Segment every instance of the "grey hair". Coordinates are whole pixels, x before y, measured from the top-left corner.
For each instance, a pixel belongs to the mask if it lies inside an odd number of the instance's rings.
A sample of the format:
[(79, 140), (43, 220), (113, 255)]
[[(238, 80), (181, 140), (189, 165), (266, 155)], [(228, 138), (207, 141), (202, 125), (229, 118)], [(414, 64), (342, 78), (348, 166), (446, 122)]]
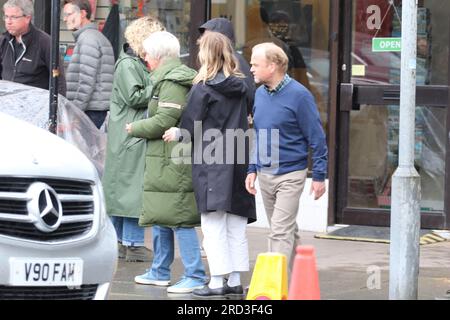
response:
[(180, 55), (180, 44), (177, 38), (172, 34), (166, 31), (159, 31), (153, 33), (144, 40), (143, 46), (145, 51), (150, 58), (163, 61), (172, 58), (178, 58)]
[(32, 0), (9, 0), (3, 5), (3, 9), (16, 7), (20, 8), (25, 16), (33, 16), (34, 14), (34, 5)]

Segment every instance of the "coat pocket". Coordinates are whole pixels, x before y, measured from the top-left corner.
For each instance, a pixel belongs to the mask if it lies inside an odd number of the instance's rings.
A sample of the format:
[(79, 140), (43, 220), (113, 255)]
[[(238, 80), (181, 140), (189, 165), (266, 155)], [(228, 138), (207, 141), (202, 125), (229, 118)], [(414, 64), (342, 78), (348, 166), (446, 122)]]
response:
[(124, 145), (126, 149), (130, 149), (131, 148), (137, 144), (141, 143), (145, 143), (144, 138), (139, 138), (133, 137), (127, 141)]

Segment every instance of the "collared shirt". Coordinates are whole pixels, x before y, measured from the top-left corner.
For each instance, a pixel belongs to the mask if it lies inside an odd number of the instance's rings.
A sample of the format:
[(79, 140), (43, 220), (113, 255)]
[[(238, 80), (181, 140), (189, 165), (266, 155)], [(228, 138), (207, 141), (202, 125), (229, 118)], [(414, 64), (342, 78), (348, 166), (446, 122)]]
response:
[(277, 85), (275, 89), (271, 90), (268, 86), (265, 85), (264, 87), (268, 93), (268, 94), (272, 96), (279, 92), (291, 81), (291, 77), (287, 74), (286, 73), (282, 81)]

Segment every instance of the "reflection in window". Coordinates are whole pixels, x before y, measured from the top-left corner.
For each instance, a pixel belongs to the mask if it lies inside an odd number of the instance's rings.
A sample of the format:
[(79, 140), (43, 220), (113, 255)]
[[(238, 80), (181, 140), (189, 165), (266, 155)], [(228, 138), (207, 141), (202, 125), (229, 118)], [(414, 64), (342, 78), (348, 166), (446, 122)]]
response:
[[(391, 203), (391, 177), (398, 165), (399, 127), (399, 105), (384, 106), (361, 106), (361, 111), (351, 111), (348, 200), (348, 206), (354, 207), (384, 208), (389, 210)], [(372, 39), (376, 37), (401, 37), (401, 23), (402, 1), (391, 2), (387, 0), (359, 0), (353, 2), (353, 15), (352, 54), (353, 72), (352, 82), (360, 84), (400, 84), (400, 52), (375, 52), (372, 48)], [(446, 109), (417, 107), (415, 123), (415, 166), (421, 177), (421, 211), (442, 211), (444, 207), (444, 191), (446, 136)], [(448, 23), (449, 1), (429, 0), (421, 0), (418, 7), (417, 62), (417, 85), (442, 85), (448, 83), (448, 44), (449, 40)]]
[(216, 1), (212, 0), (212, 17), (222, 17), (230, 19), (234, 25), (237, 50), (242, 52), (247, 61), (250, 61), (252, 47), (257, 44), (265, 42), (273, 42), (282, 47), (289, 57), (289, 68), (288, 72), (291, 76), (304, 85), (312, 92), (316, 99), (323, 125), (327, 127), (328, 116), (330, 63), (329, 59), (328, 38), (329, 29), (330, 5), (329, 1), (319, 0), (249, 0), (245, 1), (239, 0)]
[[(401, 25), (402, 1), (376, 0), (359, 0), (353, 2), (353, 21), (354, 31), (352, 41), (353, 45), (352, 54), (352, 64), (358, 72), (353, 73), (353, 82), (363, 84), (398, 84), (400, 80), (400, 52), (375, 52), (372, 47), (372, 38), (384, 38), (401, 37)], [(449, 36), (448, 29), (448, 13), (450, 9), (450, 2), (438, 0), (419, 0), (417, 27), (417, 84), (422, 85), (430, 84), (435, 85), (446, 85), (448, 81), (448, 68), (442, 68), (442, 65), (447, 65)]]
[(123, 25), (122, 29), (125, 30), (126, 25), (131, 21), (144, 15), (149, 14), (157, 18), (161, 21), (168, 31), (174, 34), (179, 39), (181, 47), (181, 52), (182, 56), (187, 56), (189, 51), (189, 29), (190, 17), (191, 1), (177, 0), (158, 0), (156, 1), (132, 0), (130, 1), (120, 1), (120, 10), (123, 18)]
[(8, 0), (0, 0), (0, 34), (4, 33), (6, 31), (3, 18), (3, 6), (6, 2)]

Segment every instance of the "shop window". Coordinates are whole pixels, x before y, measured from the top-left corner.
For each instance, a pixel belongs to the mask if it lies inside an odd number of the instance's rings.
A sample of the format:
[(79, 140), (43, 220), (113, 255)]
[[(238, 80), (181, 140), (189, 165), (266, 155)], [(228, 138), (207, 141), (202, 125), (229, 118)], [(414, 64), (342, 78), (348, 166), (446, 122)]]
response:
[(289, 58), (289, 75), (301, 83), (311, 91), (315, 98), (325, 131), (328, 135), (329, 89), (330, 69), (329, 34), (330, 12), (330, 1), (324, 0), (226, 0), (212, 0), (211, 18), (222, 17), (227, 18), (233, 23), (236, 41), (236, 49), (250, 62), (252, 48), (257, 44), (265, 42), (273, 42), (283, 48)]
[(330, 6), (329, 1), (319, 0), (284, 0), (280, 1), (270, 0), (232, 0), (224, 1), (212, 0), (212, 17), (224, 17), (230, 19), (235, 29), (236, 47), (249, 62), (253, 45), (264, 42), (273, 42), (282, 47), (290, 59), (288, 72), (291, 76), (304, 85), (314, 94), (325, 129), (326, 129), (328, 120), (330, 61), (328, 38), (329, 28)]
[(0, 9), (1, 7), (0, 14), (0, 34), (5, 32), (6, 31), (4, 22), (3, 17), (4, 13), (3, 12), (3, 6), (6, 2), (8, 0), (0, 0)]
[(133, 20), (146, 15), (151, 15), (159, 19), (167, 29), (167, 31), (173, 33), (180, 40), (182, 58), (188, 56), (189, 52), (189, 29), (190, 17), (191, 1), (175, 0), (160, 0), (156, 1), (140, 0), (136, 0), (132, 1), (120, 1), (120, 9), (122, 20), (122, 34), (128, 24)]
[[(175, 0), (160, 0), (156, 1), (142, 0), (119, 0), (120, 26), (120, 48), (124, 41), (123, 35), (126, 28), (132, 21), (145, 15), (151, 15), (159, 19), (165, 26), (167, 30), (175, 35), (180, 40), (182, 58), (187, 58), (189, 55), (189, 29), (191, 1)], [(71, 31), (67, 30), (63, 21), (61, 19), (61, 48), (65, 53), (65, 59), (66, 65), (70, 60), (70, 55), (75, 44)], [(110, 0), (98, 0), (93, 2), (96, 6), (95, 20), (99, 27), (101, 29), (109, 13), (110, 7)]]

